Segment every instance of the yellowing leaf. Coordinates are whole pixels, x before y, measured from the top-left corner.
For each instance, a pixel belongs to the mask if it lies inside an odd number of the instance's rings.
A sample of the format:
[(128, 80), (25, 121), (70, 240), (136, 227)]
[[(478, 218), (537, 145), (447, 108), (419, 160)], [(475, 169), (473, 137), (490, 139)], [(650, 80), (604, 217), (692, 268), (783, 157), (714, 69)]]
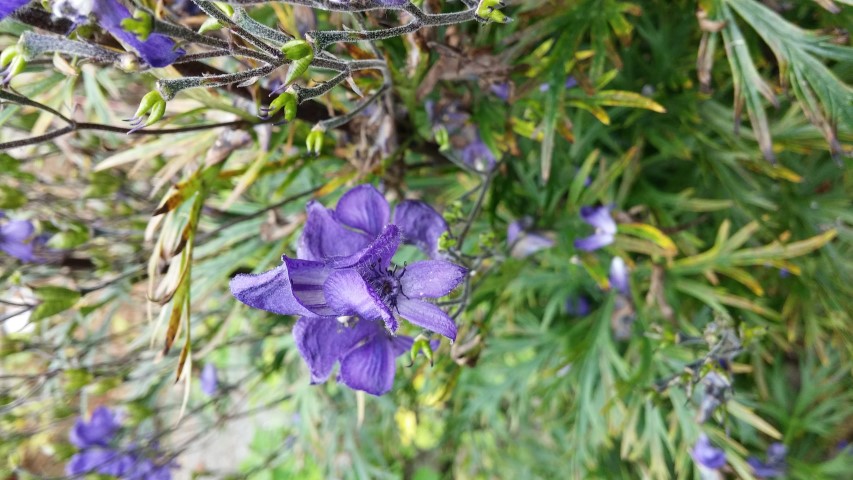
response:
[(596, 93), (593, 98), (599, 105), (648, 109), (660, 113), (665, 113), (667, 109), (653, 100), (636, 93), (627, 91), (611, 90), (604, 90)]
[(618, 225), (618, 232), (630, 235), (649, 240), (664, 250), (668, 256), (672, 256), (678, 253), (677, 245), (663, 232), (657, 228), (647, 224), (633, 223), (631, 224), (622, 224)]

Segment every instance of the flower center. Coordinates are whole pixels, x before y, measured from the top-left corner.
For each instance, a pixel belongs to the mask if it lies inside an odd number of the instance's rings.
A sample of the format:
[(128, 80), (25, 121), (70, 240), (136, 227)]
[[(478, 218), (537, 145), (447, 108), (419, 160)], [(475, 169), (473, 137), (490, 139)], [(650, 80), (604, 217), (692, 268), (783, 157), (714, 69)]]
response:
[(393, 268), (385, 270), (382, 269), (375, 263), (365, 276), (365, 280), (374, 292), (376, 292), (384, 303), (392, 308), (396, 308), (398, 295), (402, 294), (401, 280), (406, 270), (405, 265), (401, 270), (397, 265), (393, 265)]

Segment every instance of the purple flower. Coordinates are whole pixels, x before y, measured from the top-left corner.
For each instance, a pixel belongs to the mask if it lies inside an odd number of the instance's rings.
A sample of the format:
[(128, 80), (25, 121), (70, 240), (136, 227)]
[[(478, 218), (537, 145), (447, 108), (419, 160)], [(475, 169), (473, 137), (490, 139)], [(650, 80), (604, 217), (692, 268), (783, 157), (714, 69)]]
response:
[(570, 297), (566, 300), (565, 307), (568, 314), (575, 317), (583, 317), (587, 315), (591, 312), (591, 307), (589, 299), (583, 295), (579, 295), (574, 297)]
[(575, 240), (574, 244), (577, 249), (588, 251), (593, 251), (613, 243), (617, 229), (616, 224), (610, 214), (611, 206), (600, 206), (598, 207), (582, 207), (580, 213), (582, 220), (595, 228), (595, 233), (591, 236)]
[(217, 370), (214, 364), (210, 363), (207, 363), (202, 370), (200, 377), (200, 385), (202, 392), (208, 396), (213, 396), (217, 393), (218, 387), (218, 379)]
[[(576, 87), (578, 84), (577, 80), (572, 76), (568, 76), (564, 84), (564, 89), (570, 89)], [(540, 92), (545, 92), (549, 91), (550, 87), (550, 83), (542, 83), (539, 87)]]
[(134, 460), (129, 456), (120, 454), (114, 450), (106, 448), (95, 447), (86, 449), (75, 454), (66, 465), (66, 473), (70, 476), (82, 475), (95, 472), (108, 475), (121, 476), (125, 474), (134, 464)]
[(630, 296), (630, 282), (629, 273), (625, 261), (619, 256), (612, 258), (609, 273), (610, 286), (623, 295)]
[(332, 257), (353, 255), (363, 249), (379, 236), (383, 228), (390, 223), (398, 226), (402, 231), (404, 242), (415, 245), (432, 258), (439, 257), (438, 240), (447, 229), (447, 225), (442, 216), (426, 203), (414, 200), (405, 200), (397, 205), (392, 223), (390, 206), (383, 196), (372, 185), (360, 185), (351, 189), (342, 196), (338, 202), (336, 210), (327, 209), (314, 200), (307, 204), (308, 213), (304, 230), (297, 248), (297, 258), (308, 260), (321, 260)]
[(499, 98), (504, 101), (509, 101), (510, 93), (510, 86), (509, 82), (501, 82), (499, 83), (494, 83), (490, 85), (490, 90), (493, 94)]
[[(284, 315), (297, 315), (311, 317), (346, 316), (357, 315), (367, 320), (382, 320), (391, 332), (396, 332), (398, 325), (396, 316), (404, 317), (411, 323), (454, 340), (456, 335), (456, 325), (443, 310), (423, 299), (441, 297), (451, 292), (463, 279), (468, 270), (449, 262), (437, 260), (418, 261), (401, 269), (395, 266), (391, 269), (391, 259), (402, 241), (401, 228), (392, 224), (386, 226), (375, 240), (356, 254), (345, 256), (329, 256), (322, 261), (293, 259), (283, 255), (283, 265), (259, 275), (238, 275), (231, 280), (231, 292), (240, 301), (252, 307)], [(338, 237), (337, 242), (348, 243), (350, 239)], [(317, 238), (316, 241), (328, 242), (329, 238)]]
[(461, 110), (458, 102), (449, 102), (438, 106), (435, 102), (428, 100), (425, 104), (428, 120), (434, 129), (445, 128), (449, 134), (453, 134), (457, 133), (465, 127), (470, 117), (469, 114)]
[(78, 418), (75, 423), (69, 434), (69, 438), (72, 444), (80, 448), (84, 448), (96, 446), (106, 447), (120, 427), (117, 414), (104, 406), (99, 406), (93, 412), (89, 422), (85, 422), (82, 418)]
[(787, 448), (784, 444), (776, 442), (769, 447), (767, 453), (766, 460), (764, 463), (755, 457), (750, 457), (746, 460), (752, 468), (754, 475), (759, 478), (767, 478), (780, 477), (785, 474), (787, 469), (786, 462)]
[(28, 4), (31, 0), (0, 0), (0, 20), (1, 20), (10, 15), (15, 11), (20, 8)]
[(0, 250), (24, 262), (32, 262), (36, 260), (32, 243), (26, 243), (26, 241), (34, 232), (34, 227), (31, 222), (24, 220), (11, 220), (0, 226)]
[(461, 154), (463, 162), (467, 165), (475, 170), (482, 172), (486, 172), (491, 171), (495, 167), (497, 160), (489, 147), (480, 139), (478, 134), (476, 139), (464, 147)]
[(532, 227), (533, 221), (530, 217), (524, 217), (510, 223), (507, 229), (507, 243), (511, 249), (510, 255), (515, 258), (524, 258), (544, 249), (550, 248), (554, 245), (554, 241), (543, 234), (535, 231), (527, 232)]
[(324, 382), (328, 379), (335, 364), (340, 363), (339, 381), (350, 388), (379, 396), (385, 394), (392, 388), (395, 374), (395, 359), (412, 347), (413, 339), (407, 336), (392, 336), (385, 329), (381, 321), (353, 317), (345, 318), (349, 324), (343, 323), (335, 317), (301, 317), (293, 327), (293, 335), (299, 352), (308, 365), (311, 373), (312, 384)]
[(694, 446), (690, 453), (696, 463), (703, 467), (716, 470), (722, 468), (726, 463), (726, 456), (724, 451), (713, 446), (708, 438), (705, 434), (701, 434), (697, 442)]

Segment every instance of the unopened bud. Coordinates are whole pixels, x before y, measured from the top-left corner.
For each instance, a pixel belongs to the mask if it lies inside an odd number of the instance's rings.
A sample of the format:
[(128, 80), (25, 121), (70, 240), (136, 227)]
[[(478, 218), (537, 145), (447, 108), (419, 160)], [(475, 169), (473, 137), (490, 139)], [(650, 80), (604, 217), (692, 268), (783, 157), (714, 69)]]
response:
[(270, 103), (269, 107), (264, 107), (260, 109), (261, 117), (266, 118), (272, 117), (274, 114), (283, 109), (283, 113), (285, 121), (291, 121), (295, 118), (297, 109), (297, 96), (290, 88), (288, 90), (277, 97)]
[[(164, 115), (166, 107), (166, 102), (162, 96), (158, 91), (154, 90), (144, 96), (141, 101), (139, 107), (133, 117), (129, 121), (132, 127), (127, 133), (132, 133), (142, 128), (152, 125), (161, 119)], [(149, 116), (144, 123), (143, 119), (146, 114)]]
[(309, 153), (313, 153), (315, 155), (319, 155), (322, 148), (325, 133), (325, 129), (319, 126), (313, 127), (306, 140), (306, 145)]
[(296, 39), (287, 42), (281, 47), (281, 51), (284, 53), (286, 58), (293, 61), (301, 59), (309, 55), (313, 55), (313, 48), (309, 43), (303, 40)]

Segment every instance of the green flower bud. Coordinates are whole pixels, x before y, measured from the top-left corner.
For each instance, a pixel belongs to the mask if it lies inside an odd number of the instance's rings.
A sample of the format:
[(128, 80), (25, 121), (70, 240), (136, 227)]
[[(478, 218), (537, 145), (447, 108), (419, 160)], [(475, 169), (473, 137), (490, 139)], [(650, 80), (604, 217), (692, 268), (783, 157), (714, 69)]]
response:
[(123, 29), (136, 35), (140, 40), (144, 41), (148, 39), (153, 29), (153, 18), (149, 13), (143, 10), (137, 9), (132, 18), (127, 18), (121, 21), (121, 25)]
[(434, 359), (432, 347), (430, 344), (429, 338), (422, 334), (419, 334), (414, 341), (410, 353), (411, 363), (413, 364), (418, 354), (422, 352), (432, 366), (434, 363)]
[(446, 128), (441, 126), (435, 130), (434, 134), (435, 140), (439, 146), (440, 151), (447, 151), (451, 149), (449, 136), (448, 132)]
[[(166, 106), (166, 102), (161, 94), (154, 89), (143, 97), (137, 110), (133, 118), (129, 120), (131, 124), (132, 128), (128, 133), (132, 133), (142, 128), (152, 125), (161, 119), (165, 112)], [(148, 115), (147, 121), (143, 122), (143, 115)]]
[(313, 48), (309, 43), (303, 40), (296, 39), (287, 42), (281, 47), (281, 51), (284, 53), (286, 58), (293, 61), (301, 59), (309, 55), (313, 55)]
[(481, 1), (477, 9), (476, 14), (482, 18), (489, 18), (491, 12), (495, 10), (496, 7), (501, 7), (506, 6), (502, 0), (481, 0)]
[(306, 145), (309, 153), (313, 153), (315, 155), (319, 155), (322, 148), (325, 133), (325, 129), (319, 126), (315, 126), (311, 131), (308, 136), (306, 140)]
[(288, 91), (284, 92), (271, 102), (269, 107), (264, 108), (262, 107), (260, 112), (262, 117), (266, 118), (270, 117), (283, 108), (283, 111), (285, 120), (289, 122), (295, 119), (297, 107), (297, 96), (290, 88)]
[(0, 56), (0, 69), (0, 85), (7, 84), (10, 82), (13, 77), (21, 73), (25, 68), (27, 64), (20, 47), (16, 45), (5, 49)]
[(285, 80), (285, 84), (289, 85), (306, 71), (313, 60), (313, 49), (308, 55), (292, 62), (289, 67)]
[(512, 19), (504, 14), (498, 10), (493, 10), (488, 16), (487, 18), (496, 23), (508, 23), (512, 21)]

